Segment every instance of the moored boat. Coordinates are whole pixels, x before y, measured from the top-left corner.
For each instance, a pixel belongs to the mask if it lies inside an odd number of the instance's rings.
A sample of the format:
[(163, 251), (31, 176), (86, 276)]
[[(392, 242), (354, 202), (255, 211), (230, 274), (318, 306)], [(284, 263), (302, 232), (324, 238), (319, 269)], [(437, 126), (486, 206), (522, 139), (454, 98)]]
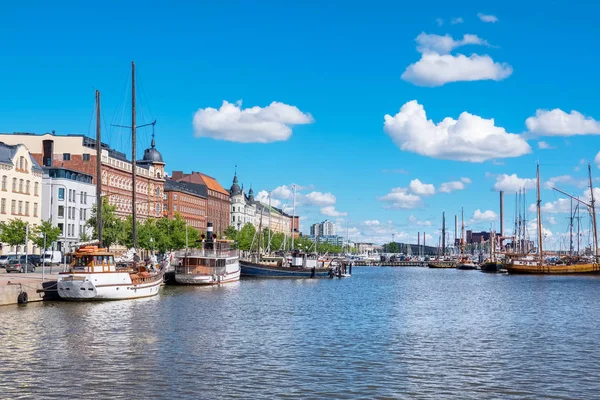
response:
[(486, 272), (499, 272), (502, 268), (503, 270), (503, 265), (501, 262), (495, 261), (484, 261), (480, 266), (481, 271)]
[(457, 263), (456, 268), (456, 269), (463, 270), (476, 270), (478, 266), (474, 263), (472, 259), (465, 257), (464, 257)]
[(178, 284), (193, 285), (218, 285), (238, 281), (240, 277), (240, 266), (238, 252), (236, 249), (231, 248), (231, 241), (225, 240), (215, 240), (212, 233), (213, 231), (212, 223), (209, 221), (207, 228), (207, 238), (202, 244), (202, 249), (187, 249), (180, 252), (176, 253), (177, 264), (175, 268), (175, 280)]
[(57, 281), (57, 290), (60, 297), (66, 300), (118, 300), (139, 298), (157, 295), (163, 281), (163, 270), (157, 270), (152, 266), (132, 265), (125, 268), (118, 268), (116, 264), (114, 254), (103, 248), (88, 245), (81, 247), (72, 254), (72, 261), (68, 271), (59, 273)]
[(318, 264), (317, 258), (307, 256), (306, 254), (294, 253), (289, 262), (284, 256), (263, 256), (245, 260), (240, 260), (241, 274), (244, 277), (275, 278), (318, 278), (329, 277), (333, 269)]

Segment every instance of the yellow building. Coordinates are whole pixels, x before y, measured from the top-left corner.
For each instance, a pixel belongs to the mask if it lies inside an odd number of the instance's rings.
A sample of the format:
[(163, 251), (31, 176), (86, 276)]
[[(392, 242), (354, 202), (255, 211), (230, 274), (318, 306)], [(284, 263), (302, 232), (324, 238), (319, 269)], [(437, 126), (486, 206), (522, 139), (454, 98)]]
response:
[[(20, 219), (28, 223), (32, 227), (41, 222), (42, 191), (42, 182), (43, 170), (31, 155), (27, 147), (21, 144), (10, 145), (0, 142), (0, 221), (7, 222), (12, 219)], [(17, 249), (2, 245), (2, 253), (14, 253)], [(28, 251), (33, 252), (33, 246), (31, 241), (28, 246)], [(23, 251), (23, 245), (18, 250)]]

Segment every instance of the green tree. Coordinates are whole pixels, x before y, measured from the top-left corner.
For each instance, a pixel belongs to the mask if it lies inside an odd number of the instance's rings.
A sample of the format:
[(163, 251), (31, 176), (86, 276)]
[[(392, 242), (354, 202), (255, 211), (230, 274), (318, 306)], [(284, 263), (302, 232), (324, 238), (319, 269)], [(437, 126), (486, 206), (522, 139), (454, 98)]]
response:
[[(104, 197), (101, 209), (102, 209), (102, 245), (108, 248), (117, 243), (123, 238), (124, 223), (116, 215), (116, 206), (108, 204), (108, 199)], [(93, 204), (91, 215), (86, 224), (94, 229), (94, 238), (98, 238), (97, 225), (97, 205)]]
[(41, 222), (41, 224), (34, 227), (33, 231), (33, 235), (31, 237), (32, 242), (38, 247), (46, 251), (48, 247), (52, 245), (53, 242), (56, 242), (62, 233), (60, 228), (52, 226), (51, 220), (46, 220)]
[(171, 231), (171, 222), (168, 218), (164, 217), (157, 220), (156, 219), (155, 226), (157, 234), (154, 240), (154, 245), (157, 250), (162, 253), (166, 253), (168, 251), (173, 249), (170, 233)]
[[(186, 222), (179, 213), (176, 213), (175, 217), (170, 223), (169, 233), (171, 245), (171, 249), (175, 250), (182, 249), (186, 247)], [(188, 243), (189, 241), (189, 230), (188, 232)]]
[(277, 251), (281, 249), (284, 241), (285, 240), (285, 236), (282, 232), (278, 232), (276, 233), (272, 233), (271, 239), (271, 243), (270, 247), (272, 251)]
[(400, 251), (400, 249), (398, 243), (394, 242), (391, 242), (386, 245), (385, 246), (385, 251), (389, 253), (399, 253)]
[(237, 233), (238, 233), (237, 229), (233, 226), (229, 226), (223, 233), (223, 236), (231, 240), (236, 240)]
[[(250, 223), (246, 223), (241, 229), (238, 234), (238, 244), (240, 249), (248, 251), (252, 245), (254, 237), (256, 233), (256, 228)], [(255, 250), (258, 243), (254, 242)]]
[(26, 228), (28, 224), (20, 219), (12, 219), (8, 221), (8, 223), (4, 221), (0, 222), (0, 242), (5, 243), (11, 246), (22, 246), (25, 244), (26, 236)]

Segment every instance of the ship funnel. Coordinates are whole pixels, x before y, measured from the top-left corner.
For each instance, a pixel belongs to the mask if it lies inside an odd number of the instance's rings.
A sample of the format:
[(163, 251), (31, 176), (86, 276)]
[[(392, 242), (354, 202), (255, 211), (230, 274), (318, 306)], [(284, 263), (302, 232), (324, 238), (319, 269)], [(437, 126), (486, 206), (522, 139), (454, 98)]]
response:
[(213, 241), (213, 223), (211, 222), (207, 222), (207, 241)]

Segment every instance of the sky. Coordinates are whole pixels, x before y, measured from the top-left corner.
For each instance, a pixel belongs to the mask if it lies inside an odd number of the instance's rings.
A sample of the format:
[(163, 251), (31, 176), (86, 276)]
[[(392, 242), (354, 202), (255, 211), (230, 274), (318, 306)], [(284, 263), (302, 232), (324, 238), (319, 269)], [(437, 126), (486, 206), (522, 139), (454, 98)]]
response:
[[(167, 164), (166, 170), (202, 171), (217, 178), (228, 189), (235, 171), (247, 191), (250, 187), (264, 200), (270, 190), (274, 204), (292, 211), (291, 185), (297, 185), (296, 203), (302, 231), (327, 218), (338, 223), (338, 233), (363, 242), (416, 241), (417, 232), (426, 232), (428, 243), (437, 244), (443, 210), (451, 223), (464, 207), (466, 230), (498, 229), (499, 189), (506, 192), (506, 233), (514, 224), (515, 192), (525, 186), (528, 206), (535, 202), (534, 180), (537, 162), (541, 169), (544, 236), (547, 247), (565, 248), (570, 202), (550, 187), (555, 186), (585, 199), (588, 161), (594, 176), (599, 178), (600, 82), (597, 78), (600, 3), (585, 1), (521, 2), (433, 1), (408, 7), (397, 1), (342, 2), (290, 1), (201, 1), (155, 2), (107, 1), (95, 3), (25, 1), (0, 4), (0, 94), (0, 131), (93, 135), (94, 89), (102, 92), (103, 141), (129, 154), (130, 132), (110, 125), (129, 125), (130, 62), (135, 59), (138, 90), (138, 125), (156, 120), (156, 144)], [(138, 154), (150, 145), (151, 130), (138, 130)], [(535, 235), (535, 207), (527, 209), (531, 235)], [(582, 230), (589, 230), (589, 218), (582, 212)]]

